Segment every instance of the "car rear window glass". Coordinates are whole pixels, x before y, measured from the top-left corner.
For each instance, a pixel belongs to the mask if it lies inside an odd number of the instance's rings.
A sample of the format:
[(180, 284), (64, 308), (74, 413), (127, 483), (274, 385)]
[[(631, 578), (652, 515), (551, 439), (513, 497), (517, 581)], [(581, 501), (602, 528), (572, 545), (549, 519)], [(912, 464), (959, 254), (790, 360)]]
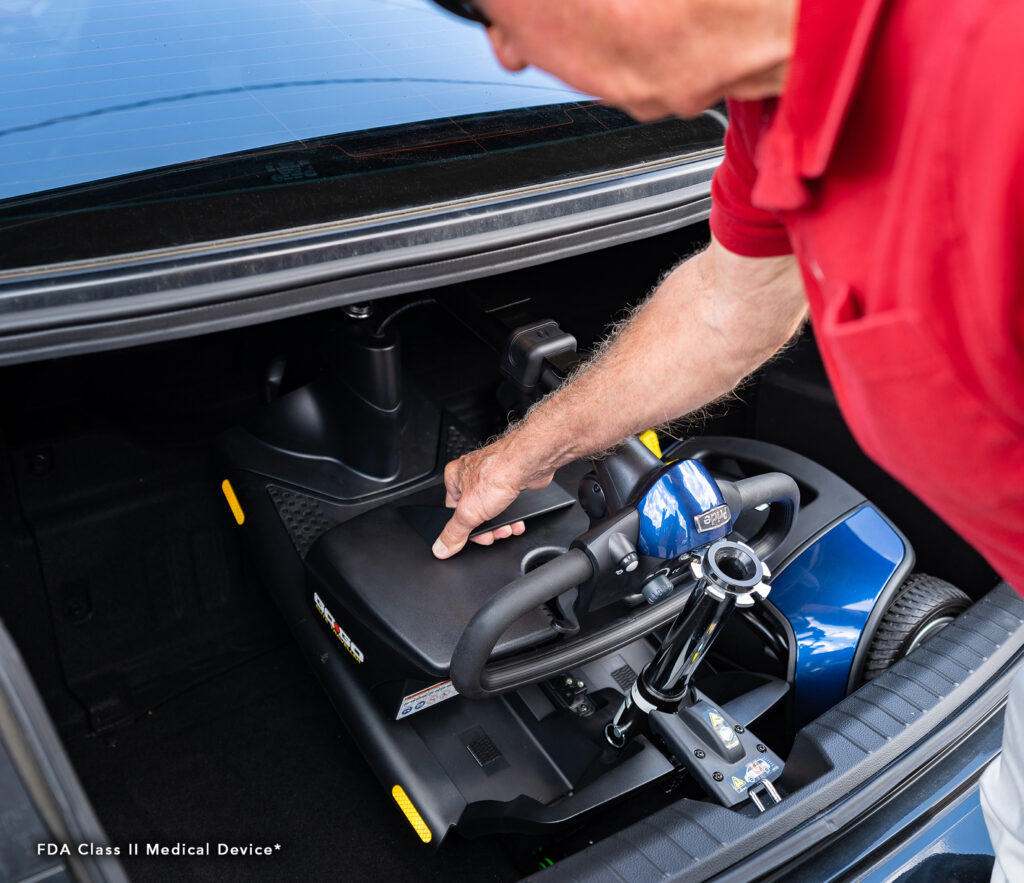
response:
[(495, 64), (482, 29), (455, 20), (424, 0), (0, 0), (0, 231), (7, 241), (0, 267), (13, 268), (183, 245), (339, 221), (439, 203), (656, 160), (721, 143), (721, 125), (712, 117), (642, 126), (534, 70), (512, 75)]

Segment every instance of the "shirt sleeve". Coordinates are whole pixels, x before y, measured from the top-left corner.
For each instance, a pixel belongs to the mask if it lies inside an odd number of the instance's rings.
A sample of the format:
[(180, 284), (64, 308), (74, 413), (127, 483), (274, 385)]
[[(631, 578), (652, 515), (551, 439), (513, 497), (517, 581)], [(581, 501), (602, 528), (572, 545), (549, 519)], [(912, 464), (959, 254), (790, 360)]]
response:
[(786, 230), (776, 214), (754, 207), (750, 198), (758, 175), (754, 159), (765, 103), (760, 101), (750, 102), (728, 101), (729, 125), (725, 138), (725, 155), (712, 180), (712, 201), (710, 224), (713, 235), (729, 251), (745, 257), (772, 257), (791, 253), (792, 249)]

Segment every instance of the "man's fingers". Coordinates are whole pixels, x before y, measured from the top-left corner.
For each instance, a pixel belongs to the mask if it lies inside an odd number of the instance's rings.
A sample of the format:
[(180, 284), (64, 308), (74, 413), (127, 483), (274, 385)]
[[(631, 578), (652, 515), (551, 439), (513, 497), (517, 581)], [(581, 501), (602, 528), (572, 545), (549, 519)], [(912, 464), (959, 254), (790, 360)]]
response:
[(433, 545), (432, 552), (438, 559), (445, 559), (457, 553), (464, 547), (475, 524), (468, 524), (462, 519), (460, 511), (456, 508), (452, 517), (445, 526), (440, 535)]
[(503, 526), (487, 532), (470, 537), (469, 541), (478, 545), (487, 546), (493, 545), (495, 541), (508, 538), (514, 536), (521, 535), (525, 530), (525, 526), (524, 522), (520, 521), (512, 524)]
[[(485, 448), (447, 464), (444, 471), (445, 505), (454, 509), (452, 516), (433, 545), (432, 552), (437, 558), (446, 559), (459, 552), (469, 540), (473, 530), (505, 509), (517, 496), (519, 488), (514, 480), (510, 481), (500, 472), (493, 476), (494, 453)], [(503, 539), (522, 532), (521, 525), (507, 525), (481, 534), (473, 539), (479, 545), (491, 545), (498, 539)]]

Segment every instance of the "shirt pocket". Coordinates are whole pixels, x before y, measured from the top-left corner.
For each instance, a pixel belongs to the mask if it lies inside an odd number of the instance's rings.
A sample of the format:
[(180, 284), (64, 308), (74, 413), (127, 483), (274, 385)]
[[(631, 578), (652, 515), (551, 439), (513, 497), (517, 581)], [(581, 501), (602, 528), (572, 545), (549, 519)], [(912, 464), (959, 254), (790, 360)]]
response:
[(874, 382), (895, 381), (939, 372), (951, 373), (950, 365), (926, 329), (923, 317), (911, 308), (899, 307), (865, 315), (862, 297), (850, 286), (842, 283), (832, 287), (832, 291), (826, 293), (824, 317), (819, 336), (827, 346), (836, 369), (840, 370), (842, 386), (856, 386)]
[(970, 388), (928, 326), (927, 317), (915, 309), (901, 306), (865, 316), (861, 298), (849, 285), (840, 285), (826, 293), (824, 316), (817, 336), (839, 400), (854, 435), (868, 455), (957, 526), (958, 514), (970, 512), (985, 519), (984, 508), (998, 499), (1022, 516), (1022, 489), (1024, 485), (1024, 451), (1019, 434), (1004, 423), (991, 402)]

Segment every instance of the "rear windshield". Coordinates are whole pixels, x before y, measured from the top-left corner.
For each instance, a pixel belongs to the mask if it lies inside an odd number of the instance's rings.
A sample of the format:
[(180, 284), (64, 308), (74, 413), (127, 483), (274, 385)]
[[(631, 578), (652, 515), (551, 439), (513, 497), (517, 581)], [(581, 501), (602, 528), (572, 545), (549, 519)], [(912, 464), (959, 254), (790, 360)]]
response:
[(5, 240), (0, 266), (8, 268), (83, 259), (327, 223), (444, 202), (715, 148), (721, 142), (722, 126), (714, 116), (642, 126), (533, 70), (511, 76), (495, 63), (481, 28), (459, 22), (424, 0), (0, 0), (0, 232)]

